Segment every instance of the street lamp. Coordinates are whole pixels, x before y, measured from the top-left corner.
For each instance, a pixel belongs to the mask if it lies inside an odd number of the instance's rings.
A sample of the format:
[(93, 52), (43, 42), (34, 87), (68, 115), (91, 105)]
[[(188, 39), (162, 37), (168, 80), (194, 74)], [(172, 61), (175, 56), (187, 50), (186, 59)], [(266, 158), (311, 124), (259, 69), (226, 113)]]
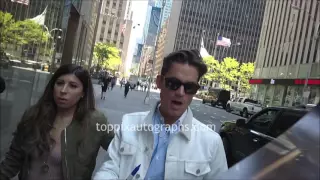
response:
[[(59, 36), (56, 38), (53, 37), (54, 42), (53, 53), (51, 63), (50, 74), (54, 73), (53, 72), (54, 67), (53, 69), (53, 67), (55, 62), (55, 58), (57, 49), (57, 44), (59, 39), (60, 41), (61, 37), (62, 36)], [(62, 29), (55, 28), (51, 30), (50, 33), (51, 37), (52, 37), (51, 33), (56, 30), (62, 32), (63, 32)]]
[(155, 46), (153, 51), (153, 55), (152, 66), (151, 76), (148, 81), (148, 90), (146, 94), (146, 96), (144, 100), (145, 105), (146, 104), (149, 104), (150, 96), (151, 79), (153, 78), (154, 74), (155, 64), (156, 56), (156, 52), (158, 44), (159, 36), (160, 38), (159, 33), (161, 29), (162, 19), (164, 11), (165, 3), (166, 5), (166, 0), (163, 0), (162, 2), (162, 6), (159, 20), (159, 24), (158, 24), (156, 37)]

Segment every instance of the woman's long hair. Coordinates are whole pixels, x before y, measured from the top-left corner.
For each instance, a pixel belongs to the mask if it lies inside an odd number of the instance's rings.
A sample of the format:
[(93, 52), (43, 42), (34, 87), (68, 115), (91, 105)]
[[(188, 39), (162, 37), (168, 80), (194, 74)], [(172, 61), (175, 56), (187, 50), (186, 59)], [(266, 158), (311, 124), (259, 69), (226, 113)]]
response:
[(24, 152), (28, 154), (36, 150), (41, 154), (50, 151), (50, 144), (53, 143), (53, 139), (50, 136), (50, 132), (53, 127), (53, 124), (56, 116), (57, 110), (53, 95), (54, 94), (53, 90), (57, 79), (61, 76), (69, 74), (73, 74), (82, 82), (84, 95), (79, 101), (73, 119), (74, 120), (80, 121), (83, 126), (87, 126), (87, 122), (83, 122), (85, 116), (89, 113), (95, 110), (95, 106), (93, 88), (90, 76), (87, 70), (86, 70), (80, 66), (70, 64), (68, 65), (62, 65), (54, 74), (48, 83), (42, 96), (37, 103), (26, 111), (23, 116), (20, 123), (18, 125), (17, 130), (15, 133), (16, 137)]

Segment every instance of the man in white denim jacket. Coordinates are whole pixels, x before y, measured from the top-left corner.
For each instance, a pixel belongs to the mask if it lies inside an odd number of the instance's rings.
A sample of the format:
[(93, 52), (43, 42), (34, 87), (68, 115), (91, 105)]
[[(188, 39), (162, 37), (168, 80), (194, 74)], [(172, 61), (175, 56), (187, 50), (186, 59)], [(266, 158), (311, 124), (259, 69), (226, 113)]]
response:
[(161, 73), (157, 78), (156, 82), (158, 87), (161, 91), (160, 96), (160, 102), (155, 105), (149, 112), (141, 112), (124, 115), (120, 129), (116, 131), (115, 137), (109, 146), (107, 160), (100, 169), (94, 176), (93, 180), (118, 179), (126, 179), (136, 167), (140, 165), (140, 169), (134, 176), (135, 179), (212, 179), (219, 173), (227, 170), (227, 163), (222, 141), (219, 135), (211, 129), (194, 118), (191, 110), (189, 107), (194, 95), (199, 88), (198, 82), (201, 77), (207, 72), (207, 68), (197, 50), (180, 50), (180, 51), (172, 53), (165, 57)]

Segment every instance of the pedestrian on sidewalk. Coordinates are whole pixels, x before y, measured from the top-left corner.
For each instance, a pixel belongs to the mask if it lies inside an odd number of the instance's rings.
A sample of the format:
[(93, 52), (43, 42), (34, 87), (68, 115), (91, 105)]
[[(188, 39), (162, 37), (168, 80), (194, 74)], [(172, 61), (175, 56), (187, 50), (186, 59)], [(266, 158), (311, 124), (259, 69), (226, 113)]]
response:
[(122, 87), (123, 86), (125, 85), (125, 78), (122, 78), (120, 82), (120, 90)]
[(112, 77), (110, 76), (109, 75), (107, 79), (108, 83), (107, 90), (110, 90), (111, 92), (111, 87)]
[(125, 85), (124, 96), (126, 98), (128, 93), (130, 89), (130, 84), (128, 80)]
[(111, 89), (112, 91), (116, 83), (116, 77), (112, 77), (111, 82)]
[(4, 79), (0, 76), (0, 93), (4, 92), (6, 88), (6, 84)]
[(121, 127), (116, 132), (115, 137), (111, 143), (106, 160), (94, 176), (92, 180), (111, 179), (126, 179), (136, 167), (140, 167), (134, 179), (201, 179), (206, 180), (213, 179), (220, 173), (224, 172), (228, 169), (225, 152), (221, 138), (217, 133), (194, 117), (191, 109), (189, 106), (194, 96), (200, 87), (198, 83), (200, 78), (208, 71), (206, 65), (203, 61), (198, 50), (181, 50), (173, 53), (164, 58), (161, 74), (156, 77), (157, 87), (161, 90), (160, 95), (160, 100), (149, 112), (137, 112), (124, 115), (121, 122)]
[(109, 127), (107, 119), (104, 115), (96, 110), (95, 106), (93, 88), (89, 73), (84, 68), (74, 65), (63, 65), (59, 67), (50, 80), (42, 96), (36, 104), (25, 111), (19, 124), (14, 134), (9, 150), (6, 155), (4, 160), (0, 163), (0, 180), (10, 180), (19, 173), (19, 179), (41, 180), (50, 179), (69, 179), (86, 180), (91, 179), (95, 165), (98, 152), (101, 146), (106, 150), (114, 136), (113, 131), (100, 131), (96, 125)]
[(140, 84), (139, 79), (136, 84), (137, 89), (139, 92), (140, 88)]
[(109, 83), (107, 75), (106, 76), (102, 78), (102, 84), (101, 95), (101, 99), (105, 100), (105, 95), (108, 87), (108, 83)]

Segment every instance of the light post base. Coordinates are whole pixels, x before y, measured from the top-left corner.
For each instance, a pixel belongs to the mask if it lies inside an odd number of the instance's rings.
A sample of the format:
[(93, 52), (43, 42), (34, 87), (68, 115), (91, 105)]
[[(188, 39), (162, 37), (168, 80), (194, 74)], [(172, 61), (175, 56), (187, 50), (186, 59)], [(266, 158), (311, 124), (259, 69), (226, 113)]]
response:
[(150, 98), (148, 95), (146, 98), (145, 96), (144, 103), (145, 104), (149, 104)]

